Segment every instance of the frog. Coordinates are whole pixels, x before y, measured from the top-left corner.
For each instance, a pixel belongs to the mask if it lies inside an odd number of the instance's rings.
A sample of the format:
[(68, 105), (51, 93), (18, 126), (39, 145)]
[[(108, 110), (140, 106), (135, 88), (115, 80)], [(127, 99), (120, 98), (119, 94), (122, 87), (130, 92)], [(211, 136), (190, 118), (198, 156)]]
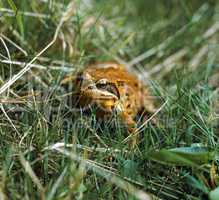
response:
[(122, 123), (126, 125), (128, 134), (131, 136), (130, 145), (133, 148), (137, 144), (138, 138), (138, 134), (136, 134), (137, 125), (136, 118), (140, 113), (144, 113), (151, 114), (155, 112), (154, 101), (148, 88), (144, 84), (144, 83), (137, 78), (137, 76), (130, 72), (125, 65), (114, 62), (102, 62), (89, 65), (82, 70), (78, 72), (75, 76), (67, 76), (63, 79), (62, 84), (65, 84), (70, 81), (73, 81), (73, 85), (75, 86), (75, 94), (77, 100), (74, 102), (80, 109), (84, 110), (88, 109), (94, 105), (97, 109), (96, 114), (97, 118), (102, 119), (106, 119), (116, 114), (122, 122)]

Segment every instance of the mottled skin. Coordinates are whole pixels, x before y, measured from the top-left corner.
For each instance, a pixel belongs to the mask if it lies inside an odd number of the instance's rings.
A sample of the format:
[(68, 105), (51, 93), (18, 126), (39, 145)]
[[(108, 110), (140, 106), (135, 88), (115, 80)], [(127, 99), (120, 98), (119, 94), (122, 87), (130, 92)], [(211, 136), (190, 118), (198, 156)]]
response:
[[(90, 105), (95, 105), (98, 107), (97, 116), (99, 118), (112, 115), (113, 112), (115, 112), (120, 116), (121, 120), (125, 123), (130, 134), (134, 133), (136, 126), (135, 118), (137, 114), (143, 111), (153, 113), (155, 109), (151, 98), (148, 90), (137, 78), (126, 70), (124, 66), (116, 63), (100, 63), (89, 66), (81, 72), (77, 74), (74, 80), (74, 84), (76, 85), (77, 100), (80, 107), (82, 108), (86, 108)], [(132, 146), (136, 144), (136, 137), (134, 137), (132, 141)], [(72, 78), (66, 77), (63, 82), (67, 82), (67, 81)]]

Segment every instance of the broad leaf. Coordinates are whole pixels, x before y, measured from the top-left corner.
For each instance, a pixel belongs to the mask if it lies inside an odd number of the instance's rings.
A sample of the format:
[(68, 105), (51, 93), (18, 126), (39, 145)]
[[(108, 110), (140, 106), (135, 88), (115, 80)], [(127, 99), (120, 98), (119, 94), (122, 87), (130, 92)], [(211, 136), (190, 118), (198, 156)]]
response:
[(158, 151), (151, 152), (149, 153), (149, 157), (153, 160), (166, 164), (169, 164), (181, 166), (200, 166), (198, 165), (207, 163), (215, 158), (215, 153), (210, 151), (209, 150), (208, 148), (204, 147), (180, 147), (182, 148), (166, 149), (162, 149)]
[(218, 200), (219, 198), (219, 187), (215, 188), (217, 189), (212, 190), (209, 194), (209, 199), (212, 200)]

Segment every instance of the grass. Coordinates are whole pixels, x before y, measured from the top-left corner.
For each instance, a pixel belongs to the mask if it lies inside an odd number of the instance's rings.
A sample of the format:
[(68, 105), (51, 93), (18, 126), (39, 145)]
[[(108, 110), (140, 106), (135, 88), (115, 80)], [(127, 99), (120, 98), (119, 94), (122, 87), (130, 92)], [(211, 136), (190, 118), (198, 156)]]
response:
[[(53, 0), (25, 1), (0, 0), (0, 96), (0, 199), (151, 199), (149, 198), (170, 200), (178, 199), (195, 200), (202, 199), (217, 200), (219, 195), (218, 150), (219, 66), (219, 37), (219, 4), (214, 0), (174, 1), (145, 1), (117, 0), (101, 1), (94, 0), (60, 1)], [(67, 90), (60, 83), (65, 75), (76, 72), (91, 62), (110, 60), (125, 63), (127, 67), (148, 85), (156, 99), (156, 106), (162, 108), (156, 115), (158, 123), (155, 127), (149, 123), (142, 129), (140, 142), (135, 151), (129, 151), (127, 143), (122, 142), (127, 136), (126, 131), (117, 120), (100, 124), (96, 120), (94, 112), (91, 117), (75, 111), (69, 103), (69, 94), (72, 90), (71, 85)]]

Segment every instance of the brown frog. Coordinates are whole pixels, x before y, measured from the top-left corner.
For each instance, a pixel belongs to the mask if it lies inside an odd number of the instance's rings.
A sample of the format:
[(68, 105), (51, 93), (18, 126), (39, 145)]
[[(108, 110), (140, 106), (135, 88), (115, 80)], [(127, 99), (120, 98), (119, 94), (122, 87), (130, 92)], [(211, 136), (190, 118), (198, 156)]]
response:
[[(82, 71), (76, 74), (73, 83), (75, 84), (76, 88), (77, 103), (80, 108), (84, 109), (88, 108), (94, 104), (97, 108), (97, 118), (102, 118), (110, 116), (114, 113), (117, 113), (118, 115), (127, 127), (129, 134), (135, 133), (136, 128), (136, 124), (135, 119), (138, 114), (143, 112), (148, 113), (152, 113), (155, 111), (154, 104), (153, 100), (150, 98), (150, 94), (147, 88), (143, 84), (142, 82), (138, 80), (136, 76), (128, 72), (124, 66), (120, 64), (108, 62), (109, 63), (100, 63), (89, 66)], [(134, 146), (137, 141), (137, 134), (134, 134), (133, 138), (131, 141), (131, 145)], [(72, 76), (67, 76), (61, 83), (65, 83), (72, 79)]]

